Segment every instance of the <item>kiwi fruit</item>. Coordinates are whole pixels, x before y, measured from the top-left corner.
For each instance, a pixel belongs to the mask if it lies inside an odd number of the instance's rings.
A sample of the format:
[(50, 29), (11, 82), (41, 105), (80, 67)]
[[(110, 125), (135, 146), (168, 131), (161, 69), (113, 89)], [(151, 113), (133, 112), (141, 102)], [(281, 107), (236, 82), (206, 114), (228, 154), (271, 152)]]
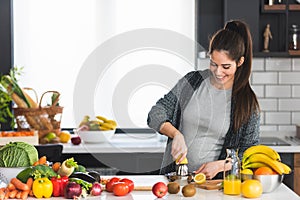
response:
[(194, 185), (190, 184), (186, 185), (182, 188), (182, 193), (184, 197), (191, 197), (195, 195), (196, 193), (196, 189)]
[(168, 188), (168, 193), (173, 194), (177, 194), (180, 190), (180, 185), (176, 182), (170, 182), (170, 184), (169, 182), (167, 186)]

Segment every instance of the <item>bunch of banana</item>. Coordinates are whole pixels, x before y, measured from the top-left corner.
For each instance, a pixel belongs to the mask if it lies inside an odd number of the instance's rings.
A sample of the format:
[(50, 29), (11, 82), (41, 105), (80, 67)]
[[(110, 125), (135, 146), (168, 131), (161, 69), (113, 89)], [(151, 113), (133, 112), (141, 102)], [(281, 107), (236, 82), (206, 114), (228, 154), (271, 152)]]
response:
[(111, 119), (106, 119), (105, 117), (101, 116), (96, 116), (98, 122), (100, 126), (100, 128), (99, 126), (100, 130), (112, 130), (116, 129), (117, 125), (116, 121), (115, 121)]
[(116, 129), (117, 125), (116, 121), (109, 119), (106, 118), (102, 116), (96, 116), (96, 119), (94, 120), (90, 120), (90, 117), (87, 115), (85, 115), (79, 126), (80, 127), (84, 125), (88, 126), (89, 128), (89, 130), (104, 130), (102, 131), (108, 130), (112, 130)]
[(245, 169), (253, 169), (265, 166), (267, 166), (271, 168), (279, 174), (288, 174), (291, 172), (291, 168), (285, 164), (281, 162), (281, 159), (279, 154), (275, 150), (268, 146), (262, 145), (258, 145), (256, 146), (252, 146), (250, 147), (244, 152), (242, 160), (242, 168)]

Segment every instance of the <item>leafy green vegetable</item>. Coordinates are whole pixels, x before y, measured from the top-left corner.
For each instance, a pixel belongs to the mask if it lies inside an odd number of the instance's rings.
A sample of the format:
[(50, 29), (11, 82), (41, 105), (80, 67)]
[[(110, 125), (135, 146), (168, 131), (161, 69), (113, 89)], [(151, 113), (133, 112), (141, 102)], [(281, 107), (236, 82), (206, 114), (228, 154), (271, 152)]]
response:
[[(13, 85), (17, 85), (17, 81), (18, 81), (16, 77), (20, 75), (21, 75), (23, 68), (22, 68), (15, 67), (11, 68), (9, 75), (0, 75), (0, 122), (2, 123), (6, 123), (9, 121), (11, 121), (10, 125), (12, 129), (14, 128), (15, 124), (14, 116), (11, 111), (11, 105), (12, 101), (11, 94), (17, 90), (19, 90), (14, 87), (11, 87), (11, 81), (15, 84)], [(7, 90), (8, 87), (12, 90), (10, 91)], [(8, 76), (9, 78), (9, 79), (7, 78)]]
[(69, 178), (69, 182), (74, 182), (81, 185), (83, 187), (81, 188), (85, 188), (88, 192), (89, 191), (93, 184), (78, 178)]
[(27, 167), (32, 166), (34, 162), (38, 161), (38, 152), (36, 148), (34, 146), (24, 142), (11, 142), (3, 146), (0, 150), (0, 167)]
[(38, 166), (34, 166), (32, 171), (30, 175), (35, 179), (47, 177), (46, 178), (56, 177), (57, 175), (57, 174), (51, 167), (44, 165), (36, 165)]

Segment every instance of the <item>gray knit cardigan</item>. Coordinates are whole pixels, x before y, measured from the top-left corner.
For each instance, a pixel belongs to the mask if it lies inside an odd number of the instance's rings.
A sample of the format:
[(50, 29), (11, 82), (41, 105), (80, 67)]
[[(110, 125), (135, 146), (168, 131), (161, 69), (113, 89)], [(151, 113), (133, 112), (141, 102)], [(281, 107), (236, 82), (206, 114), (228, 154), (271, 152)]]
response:
[[(148, 116), (147, 122), (149, 127), (159, 132), (161, 124), (167, 121), (171, 123), (174, 127), (178, 129), (180, 125), (182, 117), (183, 111), (190, 100), (193, 94), (201, 84), (204, 79), (208, 78), (210, 72), (208, 69), (203, 71), (194, 71), (190, 72), (180, 79), (176, 85), (172, 88), (170, 92), (166, 94), (163, 98), (159, 99), (155, 105), (151, 109)], [(229, 128), (226, 134), (223, 146), (221, 152), (219, 156), (219, 160), (226, 158), (226, 148), (233, 148), (238, 149), (240, 160), (244, 151), (249, 147), (258, 144), (259, 140), (260, 114), (258, 111), (254, 111), (248, 122), (242, 125), (237, 132), (233, 132), (233, 115), (235, 107), (234, 103), (234, 99), (231, 99), (231, 106), (230, 123)], [(171, 151), (172, 139), (168, 138), (166, 149), (164, 155), (163, 162), (161, 167), (160, 174), (164, 174), (175, 171), (175, 164), (172, 160)]]

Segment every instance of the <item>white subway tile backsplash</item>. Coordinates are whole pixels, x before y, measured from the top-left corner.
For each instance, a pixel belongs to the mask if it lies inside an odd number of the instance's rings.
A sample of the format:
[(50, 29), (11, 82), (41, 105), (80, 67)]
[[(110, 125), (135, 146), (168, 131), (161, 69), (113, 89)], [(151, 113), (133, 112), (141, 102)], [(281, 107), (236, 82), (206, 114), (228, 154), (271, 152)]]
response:
[(277, 126), (275, 125), (270, 126), (272, 125), (261, 125), (260, 127), (260, 131), (263, 132), (264, 131), (268, 132), (273, 131), (278, 131), (277, 128)]
[(292, 63), (292, 70), (295, 71), (300, 71), (300, 58), (293, 58)]
[(266, 112), (265, 115), (265, 122), (266, 124), (275, 125), (283, 125), (290, 124), (291, 120), (291, 116), (290, 112)]
[(279, 99), (279, 111), (300, 111), (300, 99)]
[(264, 64), (265, 62), (263, 58), (255, 58), (257, 59), (253, 59), (252, 66), (252, 71), (263, 71), (265, 70), (265, 66)]
[(293, 112), (292, 115), (292, 124), (299, 124), (300, 126), (300, 112)]
[(296, 131), (296, 126), (294, 125), (281, 125), (278, 127), (278, 131), (281, 131), (294, 132)]
[(277, 84), (278, 77), (278, 73), (276, 72), (253, 72), (252, 75), (252, 84)]
[(300, 84), (300, 72), (280, 72), (279, 75), (279, 84)]
[(265, 99), (259, 98), (258, 100), (261, 110), (266, 111), (276, 111), (278, 110), (278, 106), (277, 99)]
[(266, 62), (266, 71), (291, 71), (291, 65), (292, 63), (291, 58), (286, 59), (276, 58), (267, 58), (265, 64)]
[(266, 92), (266, 97), (284, 97), (286, 98), (291, 97), (291, 86), (285, 85), (275, 85), (277, 86), (271, 85), (267, 85), (265, 90)]
[(298, 97), (299, 99), (300, 95), (300, 85), (292, 85), (292, 97)]
[(262, 97), (264, 97), (264, 85), (253, 85), (251, 86), (255, 94), (256, 94), (257, 98)]

